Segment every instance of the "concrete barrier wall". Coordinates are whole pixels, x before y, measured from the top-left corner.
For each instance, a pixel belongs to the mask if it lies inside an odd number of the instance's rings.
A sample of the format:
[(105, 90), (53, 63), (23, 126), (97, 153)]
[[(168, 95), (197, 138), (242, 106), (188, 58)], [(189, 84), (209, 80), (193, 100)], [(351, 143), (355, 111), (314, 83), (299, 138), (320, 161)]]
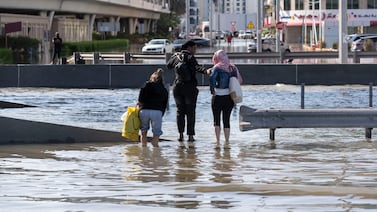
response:
[[(46, 87), (69, 88), (139, 88), (145, 81), (149, 79), (150, 74), (158, 68), (161, 68), (165, 70), (164, 76), (167, 83), (172, 83), (174, 79), (174, 70), (168, 70), (164, 64), (114, 64), (110, 65), (4, 65), (0, 66), (0, 87)], [(377, 64), (237, 64), (243, 77), (245, 85), (251, 85), (274, 84), (278, 83), (289, 84), (324, 85), (365, 84), (373, 83), (377, 85)], [(199, 85), (208, 85), (208, 76), (197, 74)], [(210, 68), (210, 63), (205, 65)]]

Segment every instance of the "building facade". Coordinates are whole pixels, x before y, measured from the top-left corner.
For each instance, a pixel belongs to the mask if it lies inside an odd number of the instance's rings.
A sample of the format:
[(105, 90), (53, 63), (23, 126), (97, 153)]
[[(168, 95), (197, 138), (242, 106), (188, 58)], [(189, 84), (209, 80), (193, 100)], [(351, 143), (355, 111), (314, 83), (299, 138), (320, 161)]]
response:
[(211, 26), (213, 30), (232, 31), (245, 30), (250, 22), (254, 24), (256, 20), (257, 8), (257, 1), (243, 0), (199, 0), (198, 3), (199, 19), (199, 23), (206, 22), (207, 21), (211, 22)]
[[(285, 27), (283, 30), (283, 37), (287, 43), (301, 43), (311, 45), (316, 45), (325, 41), (326, 47), (331, 47), (334, 43), (338, 43), (339, 31), (339, 24), (338, 20), (339, 16), (339, 0), (280, 0), (280, 21), (284, 23)], [(347, 32), (341, 32), (345, 34), (364, 33), (377, 33), (377, 1), (373, 0), (347, 0), (347, 9), (346, 13), (347, 21)]]

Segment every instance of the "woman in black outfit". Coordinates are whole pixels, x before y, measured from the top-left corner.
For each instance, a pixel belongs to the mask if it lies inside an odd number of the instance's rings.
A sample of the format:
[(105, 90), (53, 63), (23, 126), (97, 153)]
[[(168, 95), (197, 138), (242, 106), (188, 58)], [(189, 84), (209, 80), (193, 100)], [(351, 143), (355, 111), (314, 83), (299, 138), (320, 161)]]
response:
[(173, 87), (173, 94), (177, 108), (177, 125), (179, 133), (179, 137), (178, 139), (180, 147), (184, 147), (183, 140), (184, 140), (185, 120), (187, 117), (187, 127), (188, 143), (189, 147), (194, 147), (195, 123), (195, 112), (198, 93), (197, 84), (196, 73), (209, 74), (207, 69), (203, 66), (199, 65), (194, 55), (195, 55), (197, 46), (195, 42), (190, 40), (185, 42), (182, 46), (182, 51), (174, 54), (168, 62), (166, 66), (170, 69), (174, 68), (176, 72), (176, 76)]

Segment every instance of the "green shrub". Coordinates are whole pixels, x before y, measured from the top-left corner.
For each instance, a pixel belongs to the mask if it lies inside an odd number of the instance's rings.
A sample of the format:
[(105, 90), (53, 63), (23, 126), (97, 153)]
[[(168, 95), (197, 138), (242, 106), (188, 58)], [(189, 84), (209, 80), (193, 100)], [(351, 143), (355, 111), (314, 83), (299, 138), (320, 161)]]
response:
[(125, 51), (128, 49), (129, 45), (129, 40), (125, 39), (114, 39), (112, 40), (97, 40), (91, 41), (73, 42), (69, 42), (63, 43), (62, 52), (62, 56), (69, 56), (73, 54), (73, 52), (108, 52), (116, 50), (119, 51)]
[(11, 64), (13, 63), (13, 59), (12, 50), (10, 49), (0, 48), (0, 64)]
[(372, 39), (366, 39), (363, 43), (363, 50), (366, 51), (370, 51), (374, 50), (373, 45), (374, 47), (374, 43)]
[(332, 45), (333, 50), (334, 49), (338, 49), (338, 43), (336, 42), (335, 41)]

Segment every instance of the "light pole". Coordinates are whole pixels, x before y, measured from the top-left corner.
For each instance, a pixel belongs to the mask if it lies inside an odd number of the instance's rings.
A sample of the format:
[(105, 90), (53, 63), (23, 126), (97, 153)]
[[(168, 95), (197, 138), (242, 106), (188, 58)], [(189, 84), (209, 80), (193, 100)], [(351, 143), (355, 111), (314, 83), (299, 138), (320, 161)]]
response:
[(257, 52), (261, 52), (261, 32), (262, 30), (261, 23), (263, 19), (261, 18), (262, 14), (261, 15), (262, 11), (263, 5), (262, 1), (264, 0), (257, 0), (257, 9), (258, 7), (257, 14)]
[(280, 31), (277, 27), (277, 25), (280, 20), (280, 0), (276, 0), (275, 11), (276, 15), (275, 13), (276, 20), (275, 21), (276, 37), (275, 35), (276, 39), (276, 50), (277, 52), (281, 52), (280, 49), (281, 51), (280, 44)]
[(186, 35), (186, 39), (188, 39), (189, 33), (190, 32), (189, 29), (190, 13), (189, 14), (190, 10), (190, 0), (186, 0), (186, 30), (185, 28)]
[(348, 56), (347, 58), (348, 52), (348, 43), (344, 40), (345, 34), (343, 33), (347, 33), (347, 15), (346, 17), (347, 7), (346, 9), (347, 4), (346, 1), (339, 1), (339, 34), (338, 41), (339, 63), (344, 64), (348, 63), (347, 62)]
[(212, 47), (213, 42), (213, 38), (212, 34), (213, 35), (212, 31), (213, 19), (213, 13), (212, 0), (208, 0), (209, 4), (210, 4), (209, 7), (210, 12), (209, 19), (210, 24), (209, 25), (209, 32), (210, 46)]

